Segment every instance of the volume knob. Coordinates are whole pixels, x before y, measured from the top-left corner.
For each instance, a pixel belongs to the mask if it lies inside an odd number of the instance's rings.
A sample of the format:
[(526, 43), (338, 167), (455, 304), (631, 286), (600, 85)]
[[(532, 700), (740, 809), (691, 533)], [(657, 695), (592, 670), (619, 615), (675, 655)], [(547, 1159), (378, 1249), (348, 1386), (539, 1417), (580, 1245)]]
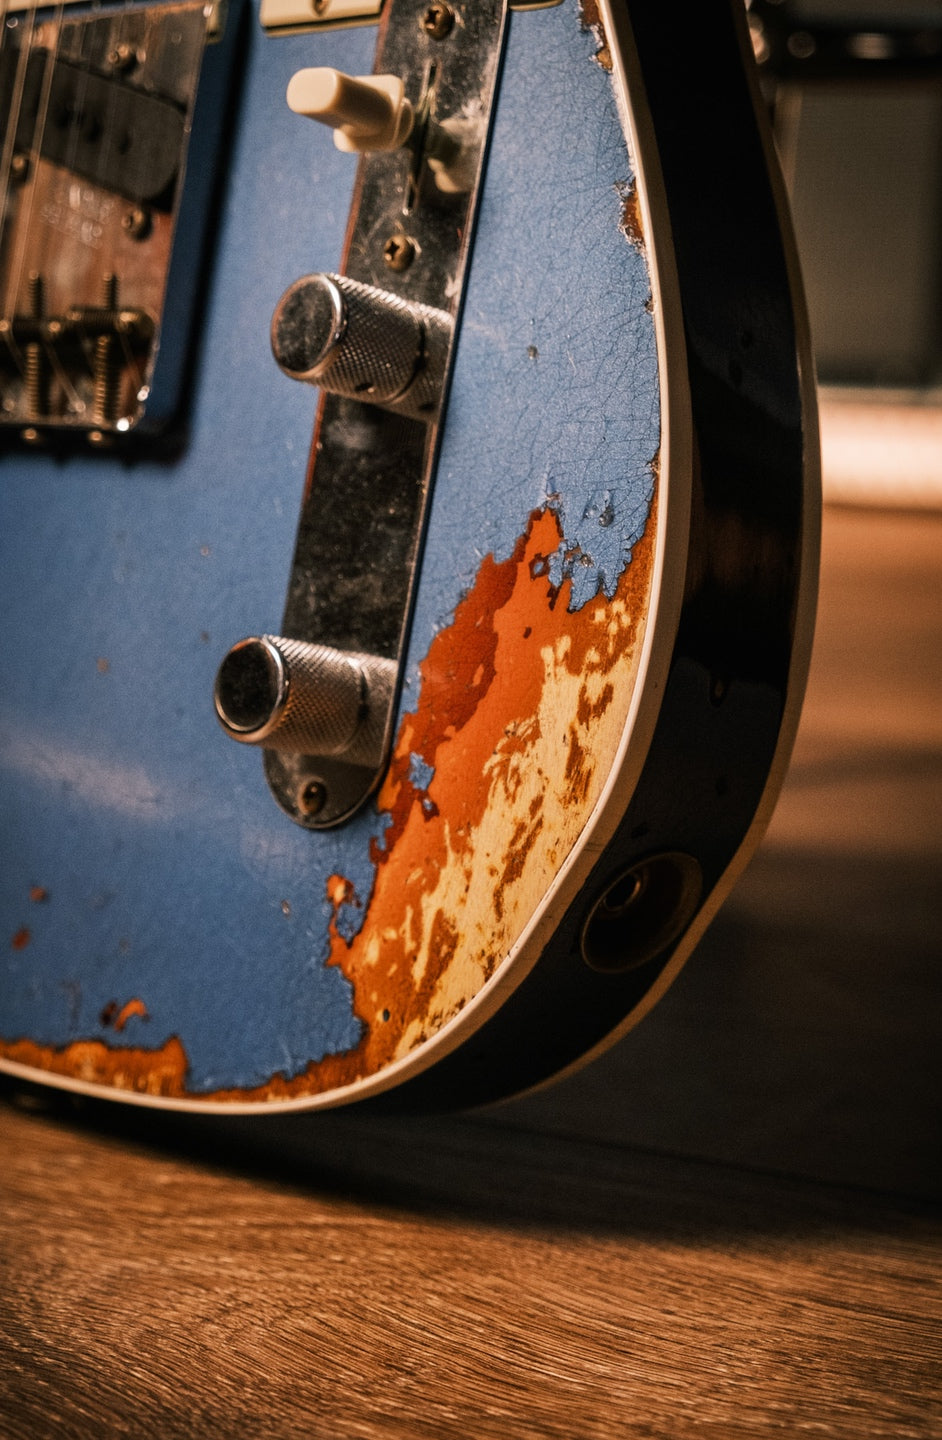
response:
[(265, 634), (240, 641), (225, 656), (217, 674), (214, 695), (216, 713), (226, 733), (235, 740), (289, 753), (337, 757), (359, 765), (378, 767), (383, 754), (386, 720), (398, 672), (395, 662), (373, 655), (346, 651)]
[(434, 419), (439, 407), (452, 324), (449, 314), (427, 306), (410, 303), (392, 294), (336, 274), (315, 274), (298, 279), (283, 295), (273, 315), (271, 335), (272, 351), (281, 369), (292, 378), (322, 387), (333, 393), (372, 403), (424, 420)]

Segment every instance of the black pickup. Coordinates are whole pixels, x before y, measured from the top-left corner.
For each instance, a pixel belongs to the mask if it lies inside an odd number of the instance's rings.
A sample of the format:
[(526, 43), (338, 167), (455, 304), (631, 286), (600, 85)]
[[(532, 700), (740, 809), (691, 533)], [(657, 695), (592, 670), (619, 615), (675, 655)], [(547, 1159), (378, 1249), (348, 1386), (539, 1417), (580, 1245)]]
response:
[(131, 200), (163, 209), (171, 208), (175, 183), (185, 146), (185, 115), (175, 102), (71, 60), (56, 58), (47, 49), (35, 48), (28, 56), (23, 74), (18, 74), (22, 52), (12, 46), (0, 52), (0, 113), (6, 116), (5, 129), (15, 124), (14, 153), (21, 156), (42, 156), (101, 187)]

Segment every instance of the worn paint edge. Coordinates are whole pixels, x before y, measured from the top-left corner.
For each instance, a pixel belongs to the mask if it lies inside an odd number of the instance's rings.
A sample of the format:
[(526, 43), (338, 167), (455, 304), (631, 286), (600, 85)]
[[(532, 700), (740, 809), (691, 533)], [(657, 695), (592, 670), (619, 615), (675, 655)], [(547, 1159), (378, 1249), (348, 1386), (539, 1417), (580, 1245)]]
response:
[[(667, 991), (745, 871), (766, 832), (779, 797), (792, 754), (804, 700), (810, 666), (816, 618), (820, 568), (822, 505), (821, 449), (816, 378), (806, 297), (788, 199), (757, 79), (744, 15), (736, 13), (734, 19), (779, 223), (792, 302), (804, 438), (801, 541), (798, 588), (785, 702), (776, 744), (763, 791), (751, 823), (730, 862), (665, 965), (638, 1004), (604, 1039), (546, 1082), (530, 1087), (530, 1094), (582, 1069), (630, 1032), (646, 1016)], [(607, 13), (611, 0), (597, 0)]]

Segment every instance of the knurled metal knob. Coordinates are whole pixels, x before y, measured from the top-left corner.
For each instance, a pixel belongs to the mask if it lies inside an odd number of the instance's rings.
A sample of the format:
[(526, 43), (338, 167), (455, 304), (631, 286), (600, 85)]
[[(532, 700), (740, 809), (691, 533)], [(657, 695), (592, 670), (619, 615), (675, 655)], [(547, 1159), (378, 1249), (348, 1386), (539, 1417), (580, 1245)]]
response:
[(377, 767), (383, 758), (386, 722), (397, 673), (396, 663), (374, 656), (268, 635), (241, 640), (225, 656), (216, 677), (214, 699), (217, 715), (227, 734), (238, 741), (285, 752), (324, 757), (338, 757), (355, 764)]
[(435, 420), (439, 407), (452, 325), (451, 316), (432, 307), (410, 303), (397, 296), (341, 275), (315, 274), (298, 279), (282, 296), (273, 315), (271, 338), (273, 353), (278, 364), (287, 375), (345, 397), (377, 405), (427, 421)]

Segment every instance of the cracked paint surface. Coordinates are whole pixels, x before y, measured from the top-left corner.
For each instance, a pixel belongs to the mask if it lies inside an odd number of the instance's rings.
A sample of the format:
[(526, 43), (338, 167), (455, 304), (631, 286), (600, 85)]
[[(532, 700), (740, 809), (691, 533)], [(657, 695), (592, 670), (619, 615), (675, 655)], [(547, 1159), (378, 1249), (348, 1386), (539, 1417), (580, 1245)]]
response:
[[(39, 456), (9, 482), (4, 503), (46, 516), (9, 580), (11, 605), (34, 573), (51, 573), (65, 533), (89, 594), (66, 582), (81, 644), (69, 651), (70, 672), (7, 691), (0, 771), (12, 794), (14, 846), (3, 882), (9, 941), (0, 1004), (1, 1052), (18, 1063), (144, 1094), (266, 1100), (330, 1090), (398, 1061), (463, 1010), (506, 958), (580, 835), (605, 784), (631, 701), (651, 589), (660, 432), (658, 374), (649, 282), (628, 155), (596, 35), (569, 0), (557, 9), (514, 15), (423, 565), (393, 760), (375, 805), (336, 832), (312, 836), (286, 822), (266, 792), (257, 756), (229, 744), (212, 723), (209, 700), (217, 655), (240, 634), (277, 625), (311, 412), (260, 368), (247, 384), (272, 389), (271, 434), (259, 435), (254, 410), (226, 358), (232, 299), (259, 307), (239, 323), (265, 349), (269, 300), (304, 269), (335, 264), (346, 211), (344, 199), (271, 278), (271, 236), (247, 246), (243, 216), (263, 210), (288, 151), (281, 136), (267, 159), (249, 125), (234, 161), (229, 228), (205, 352), (210, 405), (199, 413), (190, 452), (174, 475), (142, 467), (124, 489), (94, 461), (72, 466), (92, 533), (80, 531), (53, 464)], [(323, 61), (358, 74), (370, 69), (366, 31), (322, 36)], [(268, 71), (297, 41), (261, 46), (247, 82), (260, 107), (276, 82)], [(297, 175), (283, 181), (287, 194), (310, 185), (310, 149), (297, 142)], [(50, 719), (62, 684), (72, 697), (68, 739)], [(24, 612), (15, 623), (41, 653), (46, 630)], [(260, 476), (277, 502), (268, 530), (259, 519)], [(43, 881), (50, 898), (27, 917), (30, 889)]]

